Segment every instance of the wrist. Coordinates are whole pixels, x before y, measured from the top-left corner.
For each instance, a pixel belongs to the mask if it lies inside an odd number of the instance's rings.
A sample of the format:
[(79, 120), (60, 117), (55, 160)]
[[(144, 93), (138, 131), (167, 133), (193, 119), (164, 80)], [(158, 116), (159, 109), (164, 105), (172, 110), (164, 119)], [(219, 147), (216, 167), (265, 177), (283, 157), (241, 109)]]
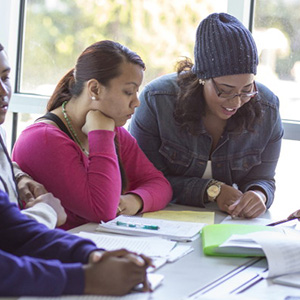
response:
[(91, 264), (99, 262), (101, 260), (102, 256), (105, 251), (104, 249), (96, 249), (98, 250), (93, 250), (89, 255), (88, 259), (88, 263)]
[(221, 191), (221, 187), (224, 183), (220, 181), (212, 179), (207, 186), (206, 191), (207, 198), (208, 202), (216, 202), (218, 196), (220, 195)]
[(26, 173), (22, 172), (19, 172), (19, 173), (15, 175), (15, 179), (18, 184), (19, 182), (22, 178), (27, 177), (28, 179), (32, 179), (32, 177)]
[(254, 192), (261, 198), (264, 204), (266, 204), (267, 200), (267, 198), (265, 194), (265, 193), (260, 190), (254, 189), (256, 190), (251, 190)]
[(261, 197), (262, 197), (265, 204), (266, 204), (267, 200), (267, 194), (264, 189), (259, 186), (251, 186), (249, 190), (251, 190), (255, 192)]

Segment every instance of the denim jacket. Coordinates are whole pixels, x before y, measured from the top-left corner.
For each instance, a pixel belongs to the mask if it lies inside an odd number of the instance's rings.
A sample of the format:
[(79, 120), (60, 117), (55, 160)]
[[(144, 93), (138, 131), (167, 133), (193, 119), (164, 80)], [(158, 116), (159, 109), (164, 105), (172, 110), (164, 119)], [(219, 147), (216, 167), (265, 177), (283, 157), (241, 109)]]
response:
[[(143, 151), (157, 168), (162, 171), (173, 187), (174, 196), (173, 201), (180, 204), (204, 207), (205, 203), (207, 186), (211, 179), (202, 179), (209, 158), (212, 142), (212, 138), (202, 125), (200, 134), (196, 136), (191, 134), (185, 129), (180, 128), (176, 123), (173, 116), (174, 108), (179, 88), (176, 82), (177, 75), (174, 73), (157, 78), (146, 86), (140, 96), (141, 103), (134, 115), (130, 125), (130, 132), (137, 140)], [(255, 124), (254, 132), (245, 130), (241, 134), (224, 132), (220, 139), (216, 148), (211, 155), (213, 179), (219, 180), (229, 185), (237, 184), (242, 192), (259, 187), (264, 190), (267, 196), (267, 207), (270, 207), (274, 199), (275, 185), (274, 175), (280, 152), (283, 129), (279, 113), (279, 100), (268, 88), (261, 84), (257, 83), (263, 116), (261, 120)]]

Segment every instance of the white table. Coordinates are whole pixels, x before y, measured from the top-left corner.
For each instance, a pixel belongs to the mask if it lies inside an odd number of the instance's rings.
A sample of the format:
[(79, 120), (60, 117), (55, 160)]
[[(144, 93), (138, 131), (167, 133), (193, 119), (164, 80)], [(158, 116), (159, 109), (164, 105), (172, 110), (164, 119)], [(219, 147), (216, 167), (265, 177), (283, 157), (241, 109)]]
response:
[[(235, 270), (240, 266), (251, 260), (247, 258), (210, 257), (204, 255), (202, 250), (201, 239), (197, 239), (191, 243), (194, 248), (193, 252), (173, 263), (169, 263), (160, 268), (157, 273), (165, 275), (163, 285), (153, 292), (151, 299), (156, 300), (180, 300), (209, 285), (215, 281), (219, 282), (224, 275), (229, 274)], [(241, 298), (248, 296), (254, 299), (258, 299), (283, 300), (288, 295), (300, 295), (300, 289), (273, 284), (270, 280), (262, 280), (241, 294)], [(233, 279), (226, 281), (219, 286), (217, 292), (220, 291), (220, 297), (224, 295), (224, 290), (230, 290), (236, 282), (241, 282), (241, 278), (247, 274), (249, 267), (244, 273), (234, 276)], [(71, 230), (71, 232), (76, 232), (83, 231), (94, 232), (98, 224), (93, 223), (89, 223)], [(200, 210), (202, 209), (176, 205), (169, 205), (168, 210)], [(227, 215), (216, 210), (215, 213), (215, 223), (220, 223)], [(274, 214), (271, 210), (261, 217), (269, 218)], [(267, 266), (264, 258), (258, 265)], [(209, 210), (215, 210), (216, 207), (212, 204)], [(286, 215), (279, 217), (282, 218), (286, 217)], [(274, 215), (279, 216), (278, 212)]]

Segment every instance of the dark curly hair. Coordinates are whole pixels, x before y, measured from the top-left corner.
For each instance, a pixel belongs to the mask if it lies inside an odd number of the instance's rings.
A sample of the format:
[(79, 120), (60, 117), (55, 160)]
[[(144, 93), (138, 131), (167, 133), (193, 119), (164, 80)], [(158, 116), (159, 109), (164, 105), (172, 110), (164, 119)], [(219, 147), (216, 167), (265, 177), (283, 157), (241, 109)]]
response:
[[(174, 112), (174, 117), (175, 119), (181, 127), (187, 129), (192, 135), (199, 135), (199, 124), (202, 118), (205, 114), (205, 110), (206, 104), (203, 93), (203, 85), (199, 84), (199, 80), (195, 74), (190, 70), (193, 66), (192, 60), (186, 57), (185, 59), (178, 62), (176, 67), (178, 76), (177, 81), (180, 91), (178, 95)], [(230, 132), (236, 132), (240, 133), (245, 129), (252, 131), (255, 123), (257, 121), (262, 117), (262, 112), (261, 105), (259, 101), (259, 95), (257, 95), (238, 110), (228, 121), (226, 129)]]

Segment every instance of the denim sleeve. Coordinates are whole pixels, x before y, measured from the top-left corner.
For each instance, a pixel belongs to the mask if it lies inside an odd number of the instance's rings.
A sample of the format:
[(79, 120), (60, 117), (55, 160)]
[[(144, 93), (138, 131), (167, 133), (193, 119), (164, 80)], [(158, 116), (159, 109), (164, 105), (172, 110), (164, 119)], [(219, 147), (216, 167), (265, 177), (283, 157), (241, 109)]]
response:
[[(173, 198), (172, 202), (175, 202), (179, 204), (204, 207), (204, 203), (206, 187), (210, 180), (204, 179), (197, 177), (186, 177), (182, 174), (178, 175), (170, 174), (170, 171), (165, 162), (165, 158), (160, 152), (163, 137), (161, 136), (160, 129), (159, 109), (156, 105), (156, 101), (151, 101), (154, 95), (149, 93), (146, 87), (142, 92), (139, 97), (141, 104), (137, 109), (131, 121), (129, 129), (130, 133), (135, 137), (139, 145), (143, 151), (156, 168), (163, 172), (165, 176), (169, 181), (173, 190)], [(170, 120), (173, 116), (169, 116)], [(166, 119), (168, 116), (165, 113)]]
[(263, 151), (261, 155), (261, 164), (252, 168), (252, 169), (243, 181), (243, 183), (239, 186), (241, 191), (253, 190), (255, 187), (259, 187), (264, 190), (267, 196), (267, 200), (266, 205), (268, 209), (272, 204), (274, 199), (275, 187), (275, 171), (279, 158), (281, 147), (282, 138), (284, 133), (282, 124), (281, 119), (279, 114), (277, 114), (277, 117), (274, 123), (272, 134), (267, 145)]

